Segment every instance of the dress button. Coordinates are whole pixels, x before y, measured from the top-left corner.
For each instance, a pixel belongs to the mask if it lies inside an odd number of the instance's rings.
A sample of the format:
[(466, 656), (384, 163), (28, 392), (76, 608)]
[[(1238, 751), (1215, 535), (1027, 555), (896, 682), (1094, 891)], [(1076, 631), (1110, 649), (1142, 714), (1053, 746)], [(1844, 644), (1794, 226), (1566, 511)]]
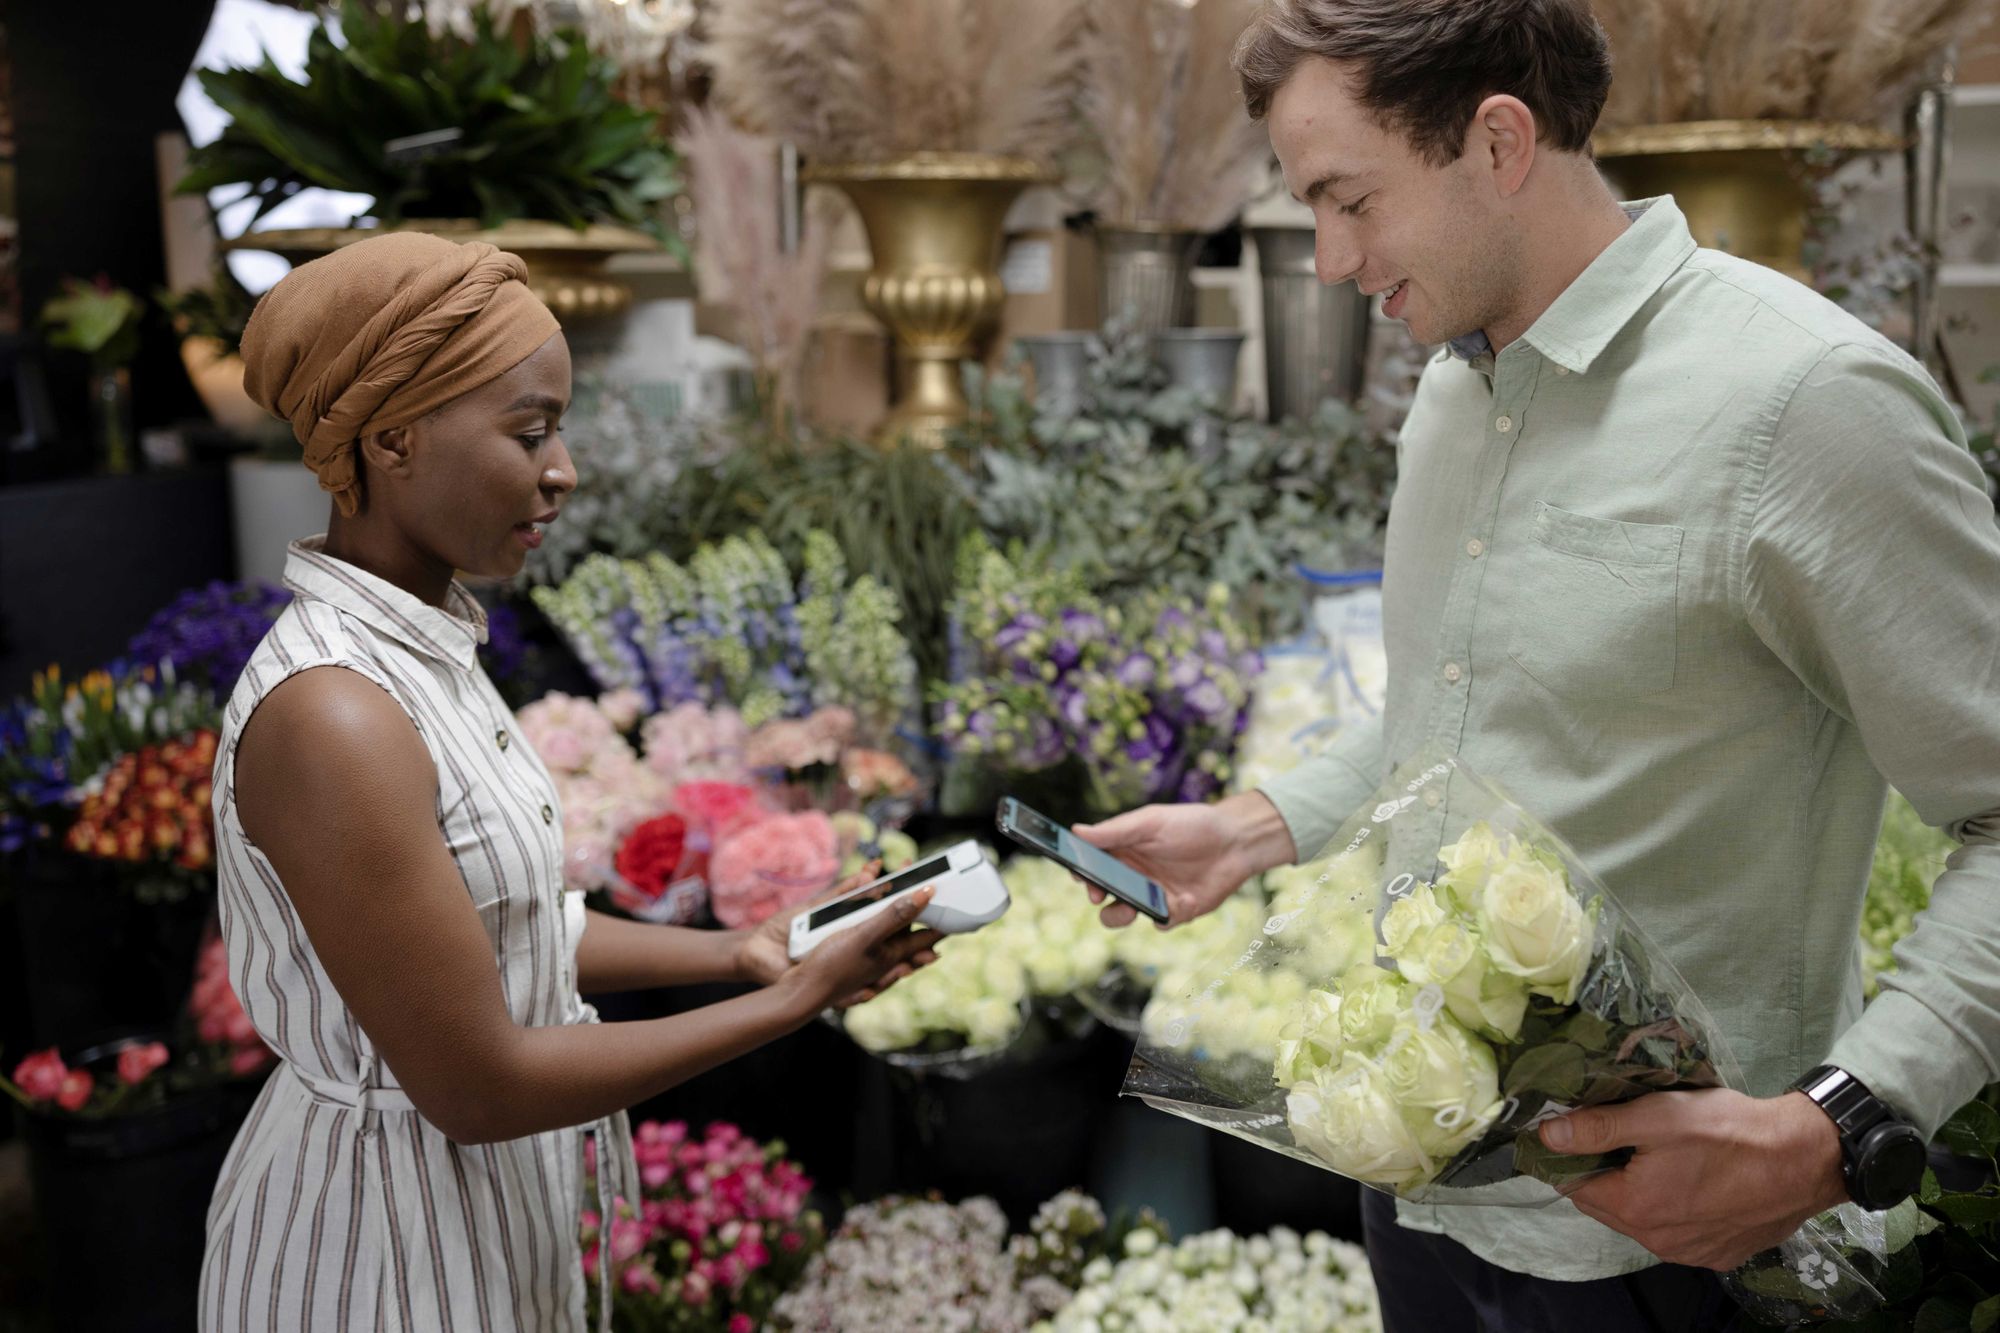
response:
[(1484, 544), (1478, 537), (1467, 542), (1465, 550), (1469, 556), (1476, 559), (1482, 555), (1485, 548)]
[(1555, 374), (1558, 376), (1567, 376), (1570, 372), (1569, 367), (1558, 365), (1555, 368)]
[(503, 751), (508, 749), (510, 742), (509, 733), (503, 729), (496, 733), (496, 744), (499, 749)]
[(1444, 678), (1449, 682), (1455, 683), (1461, 679), (1463, 672), (1458, 663), (1448, 663), (1443, 670)]
[(541, 814), (545, 824), (553, 824), (554, 814), (553, 808), (550, 805), (544, 804), (541, 808)]
[(1514, 425), (1509, 415), (1502, 415), (1495, 420), (1495, 429), (1502, 434), (1509, 433)]

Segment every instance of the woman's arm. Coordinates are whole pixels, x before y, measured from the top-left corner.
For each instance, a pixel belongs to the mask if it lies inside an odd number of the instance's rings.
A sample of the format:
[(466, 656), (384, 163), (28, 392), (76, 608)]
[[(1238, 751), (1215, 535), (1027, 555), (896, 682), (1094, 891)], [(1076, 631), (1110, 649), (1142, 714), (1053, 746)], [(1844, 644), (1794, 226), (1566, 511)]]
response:
[(758, 980), (746, 968), (742, 950), (751, 933), (746, 930), (701, 930), (649, 924), (589, 910), (577, 953), (578, 989), (592, 994), (709, 982)]
[(906, 928), (929, 894), (916, 894), (903, 910), (838, 935), (768, 988), (697, 1011), (644, 1022), (523, 1028), (508, 1013), (491, 944), (436, 823), (437, 778), (429, 753), (405, 713), (374, 683), (341, 668), (314, 668), (285, 681), (268, 695), (244, 730), (235, 759), (238, 808), (247, 833), (271, 861), (327, 974), (419, 1112), (457, 1142), (488, 1142), (586, 1122), (638, 1102), (804, 1024), (823, 1007), (898, 969), (937, 938)]

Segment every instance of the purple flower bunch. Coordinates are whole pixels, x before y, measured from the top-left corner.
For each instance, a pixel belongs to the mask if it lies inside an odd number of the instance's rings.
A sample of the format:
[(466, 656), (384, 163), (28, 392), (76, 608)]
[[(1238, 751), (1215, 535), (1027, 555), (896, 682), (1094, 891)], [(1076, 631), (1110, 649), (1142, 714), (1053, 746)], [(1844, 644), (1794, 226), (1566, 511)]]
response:
[(951, 752), (1017, 772), (1038, 772), (1075, 758), (1087, 776), (1089, 804), (1105, 812), (1157, 801), (1195, 802), (1215, 797), (1228, 781), (1237, 738), (1247, 726), (1252, 684), (1263, 666), (1243, 627), (1230, 614), (1226, 589), (1214, 587), (1199, 606), (1187, 597), (1148, 592), (1117, 606), (1091, 595), (1066, 576), (1023, 575), (998, 553), (987, 551), (953, 607), (967, 672), (943, 691), (939, 735)]
[(291, 599), (289, 590), (255, 580), (236, 583), (218, 581), (183, 592), (154, 616), (130, 642), (125, 656), (138, 663), (171, 662), (178, 678), (204, 687), (227, 700), (253, 651)]

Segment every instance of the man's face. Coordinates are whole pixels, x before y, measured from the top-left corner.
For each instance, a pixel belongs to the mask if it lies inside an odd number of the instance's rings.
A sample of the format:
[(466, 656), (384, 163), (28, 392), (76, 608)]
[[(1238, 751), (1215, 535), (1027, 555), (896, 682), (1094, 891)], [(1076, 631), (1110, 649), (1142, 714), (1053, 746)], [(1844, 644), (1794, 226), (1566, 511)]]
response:
[(1469, 150), (1448, 166), (1436, 167), (1424, 160), (1400, 132), (1387, 128), (1352, 96), (1343, 68), (1323, 58), (1304, 61), (1272, 98), (1267, 123), (1287, 188), (1314, 210), (1318, 278), (1325, 284), (1354, 280), (1365, 294), (1385, 296), (1385, 314), (1404, 321), (1418, 341), (1435, 345), (1489, 326), (1509, 310), (1520, 268), (1515, 232), (1491, 179), (1489, 154)]

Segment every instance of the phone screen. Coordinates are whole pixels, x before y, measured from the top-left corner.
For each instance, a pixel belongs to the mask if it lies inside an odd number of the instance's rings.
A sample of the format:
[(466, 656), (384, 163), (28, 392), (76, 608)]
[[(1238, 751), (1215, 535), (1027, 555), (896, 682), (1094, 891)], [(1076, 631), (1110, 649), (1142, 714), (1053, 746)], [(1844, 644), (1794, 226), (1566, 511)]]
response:
[(1158, 920), (1166, 920), (1169, 910), (1161, 887), (1115, 857), (1075, 836), (1069, 829), (1012, 799), (1008, 802), (1011, 830), (1056, 860), (1126, 902)]
[(935, 857), (817, 908), (808, 916), (808, 929), (816, 929), (873, 905), (900, 892), (919, 887), (949, 870), (948, 857)]

